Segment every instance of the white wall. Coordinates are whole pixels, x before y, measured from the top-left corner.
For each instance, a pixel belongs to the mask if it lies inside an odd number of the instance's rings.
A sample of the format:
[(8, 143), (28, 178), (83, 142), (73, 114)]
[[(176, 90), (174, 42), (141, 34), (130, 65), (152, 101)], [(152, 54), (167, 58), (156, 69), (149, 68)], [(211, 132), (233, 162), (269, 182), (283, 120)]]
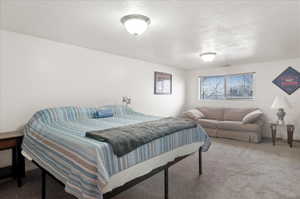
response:
[[(276, 119), (276, 110), (271, 110), (270, 107), (275, 96), (280, 95), (285, 96), (288, 100), (293, 106), (293, 110), (286, 110), (287, 114), (286, 119), (287, 122), (292, 123), (296, 125), (295, 138), (300, 139), (300, 89), (295, 92), (291, 95), (288, 95), (279, 88), (272, 83), (275, 78), (289, 66), (293, 66), (296, 70), (300, 71), (300, 58), (297, 59), (285, 60), (273, 62), (249, 64), (245, 65), (236, 66), (228, 67), (210, 68), (206, 68), (199, 70), (193, 70), (187, 72), (187, 89), (186, 108), (191, 108), (197, 106), (207, 106), (230, 107), (258, 107), (262, 109), (265, 113), (268, 119), (275, 121)], [(211, 75), (233, 74), (238, 73), (242, 73), (245, 72), (256, 72), (256, 79), (255, 84), (256, 94), (256, 100), (199, 100), (198, 97), (198, 76)], [(268, 126), (266, 126), (265, 136), (270, 136), (270, 132)]]
[[(181, 70), (169, 67), (114, 55), (79, 47), (6, 31), (1, 31), (2, 37), (2, 63), (0, 69), (0, 88), (1, 92), (0, 103), (0, 130), (4, 131), (17, 129), (30, 119), (33, 113), (40, 109), (57, 106), (67, 106), (71, 105), (90, 106), (98, 106), (106, 104), (121, 104), (121, 96), (128, 96), (132, 97), (132, 107), (137, 110), (148, 114), (159, 115), (163, 116), (174, 115), (180, 112), (185, 100), (185, 72)], [(154, 71), (159, 71), (173, 74), (173, 95), (154, 95)]]

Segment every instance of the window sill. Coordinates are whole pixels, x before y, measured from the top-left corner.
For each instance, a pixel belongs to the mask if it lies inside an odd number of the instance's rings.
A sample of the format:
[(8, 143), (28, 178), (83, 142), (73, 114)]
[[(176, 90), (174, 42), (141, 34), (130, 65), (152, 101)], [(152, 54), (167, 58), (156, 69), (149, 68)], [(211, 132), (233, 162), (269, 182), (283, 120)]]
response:
[(247, 99), (243, 98), (229, 98), (227, 99), (198, 99), (198, 101), (254, 101), (257, 99), (255, 98), (245, 98)]

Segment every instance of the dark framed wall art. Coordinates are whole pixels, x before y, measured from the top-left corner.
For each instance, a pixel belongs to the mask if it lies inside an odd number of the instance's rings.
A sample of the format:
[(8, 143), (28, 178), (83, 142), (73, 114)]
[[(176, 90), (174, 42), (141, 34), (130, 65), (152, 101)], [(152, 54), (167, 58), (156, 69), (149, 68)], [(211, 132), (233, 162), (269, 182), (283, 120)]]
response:
[(286, 70), (281, 73), (278, 77), (273, 80), (273, 83), (284, 91), (288, 94), (290, 95), (297, 90), (300, 86), (300, 74), (298, 71), (291, 67), (288, 67)]
[(171, 95), (172, 93), (172, 75), (167, 73), (159, 72), (155, 72), (154, 75), (154, 94), (159, 95)]

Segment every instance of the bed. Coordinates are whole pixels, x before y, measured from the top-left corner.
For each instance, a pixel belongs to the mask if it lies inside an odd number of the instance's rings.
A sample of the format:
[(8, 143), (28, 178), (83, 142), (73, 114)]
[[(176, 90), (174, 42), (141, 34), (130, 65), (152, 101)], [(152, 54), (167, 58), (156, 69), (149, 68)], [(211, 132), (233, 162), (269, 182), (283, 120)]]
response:
[[(38, 165), (43, 170), (43, 180), (46, 172), (55, 178), (65, 186), (65, 191), (81, 199), (92, 198), (99, 199), (103, 198), (108, 198), (122, 191), (121, 187), (129, 187), (137, 178), (141, 180), (149, 175), (165, 169), (165, 180), (167, 176), (167, 168), (176, 162), (199, 150), (199, 155), (203, 152), (207, 151), (210, 145), (209, 137), (201, 127), (191, 128), (176, 132), (170, 135), (159, 138), (141, 146), (125, 155), (119, 157), (114, 154), (111, 147), (108, 143), (95, 140), (86, 137), (86, 133), (91, 131), (107, 129), (150, 121), (158, 120), (160, 117), (146, 115), (133, 111), (131, 108), (123, 106), (105, 106), (100, 108), (112, 109), (113, 113), (113, 117), (95, 119), (94, 116), (99, 108), (65, 107), (45, 109), (35, 113), (29, 122), (25, 126), (22, 148), (22, 153), (25, 157)], [(45, 188), (43, 182), (42, 197), (45, 198)]]

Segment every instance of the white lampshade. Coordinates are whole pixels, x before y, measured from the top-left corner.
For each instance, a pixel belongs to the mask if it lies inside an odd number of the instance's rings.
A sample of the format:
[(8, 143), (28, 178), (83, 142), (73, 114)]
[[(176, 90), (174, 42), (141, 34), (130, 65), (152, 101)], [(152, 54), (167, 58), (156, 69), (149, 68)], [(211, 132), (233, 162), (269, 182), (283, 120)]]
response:
[(277, 96), (276, 96), (272, 104), (271, 108), (274, 109), (282, 109), (280, 108), (284, 109), (293, 107), (291, 105), (285, 97)]
[(127, 31), (131, 34), (135, 35), (136, 36), (140, 35), (144, 32), (145, 32), (148, 27), (149, 23), (150, 25), (150, 19), (146, 16), (137, 14), (133, 14), (131, 15), (127, 15), (123, 17), (122, 17), (121, 21), (125, 27)]

